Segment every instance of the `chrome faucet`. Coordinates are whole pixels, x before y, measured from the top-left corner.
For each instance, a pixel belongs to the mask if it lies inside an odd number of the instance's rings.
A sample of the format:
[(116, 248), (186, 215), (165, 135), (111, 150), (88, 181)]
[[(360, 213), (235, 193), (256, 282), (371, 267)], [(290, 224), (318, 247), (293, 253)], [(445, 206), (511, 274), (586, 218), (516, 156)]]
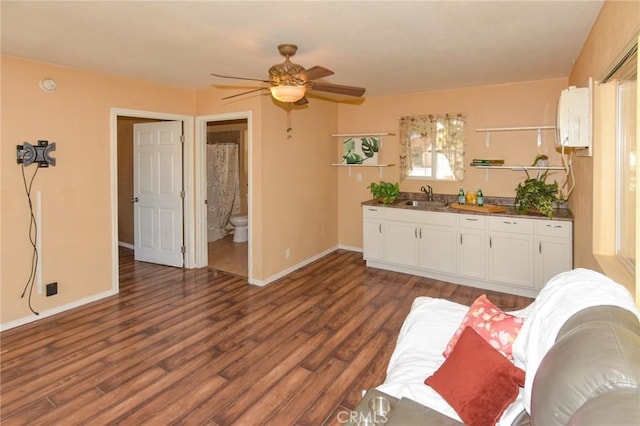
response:
[(425, 186), (423, 186), (419, 189), (426, 194), (427, 200), (428, 201), (433, 201), (433, 191), (431, 186), (430, 185), (426, 185), (426, 189)]

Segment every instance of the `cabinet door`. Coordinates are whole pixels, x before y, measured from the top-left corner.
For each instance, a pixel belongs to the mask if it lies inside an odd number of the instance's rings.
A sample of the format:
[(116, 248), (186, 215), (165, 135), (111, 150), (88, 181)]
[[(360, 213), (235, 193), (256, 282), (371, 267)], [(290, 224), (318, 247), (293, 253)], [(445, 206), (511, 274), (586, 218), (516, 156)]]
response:
[(489, 239), (489, 280), (497, 282), (504, 283), (531, 288), (535, 287), (534, 281), (533, 236), (529, 234), (508, 233), (490, 232)]
[(551, 278), (559, 273), (571, 270), (573, 265), (572, 252), (572, 245), (571, 241), (564, 238), (542, 237), (538, 237), (536, 242), (537, 250), (536, 256), (537, 288), (543, 288), (547, 281)]
[(402, 222), (386, 221), (383, 227), (383, 232), (385, 235), (385, 258), (387, 262), (408, 266), (418, 266), (418, 227), (415, 223), (407, 222)]
[(384, 260), (384, 245), (383, 222), (382, 220), (363, 219), (363, 256), (365, 260)]
[(419, 266), (422, 268), (440, 272), (456, 274), (456, 231), (455, 227), (431, 226), (422, 224), (420, 227), (418, 233), (420, 244), (420, 259)]
[(542, 288), (548, 280), (559, 273), (572, 269), (573, 265), (573, 246), (572, 242), (573, 230), (573, 225), (571, 221), (548, 220), (537, 220), (535, 224), (536, 236), (535, 246), (536, 256), (536, 274), (537, 288)]
[(457, 243), (458, 247), (458, 274), (465, 277), (483, 280), (487, 279), (487, 249), (488, 251), (486, 225), (487, 227), (487, 216), (472, 214), (458, 214), (458, 226), (459, 230)]
[(487, 255), (486, 232), (481, 230), (464, 229), (460, 229), (458, 240), (458, 275), (485, 280), (487, 276)]

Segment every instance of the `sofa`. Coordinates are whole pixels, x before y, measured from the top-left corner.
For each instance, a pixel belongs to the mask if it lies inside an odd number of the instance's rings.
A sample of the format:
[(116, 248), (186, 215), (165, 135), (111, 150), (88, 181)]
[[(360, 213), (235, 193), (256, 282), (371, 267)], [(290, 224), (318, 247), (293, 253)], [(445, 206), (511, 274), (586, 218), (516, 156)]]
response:
[[(405, 407), (413, 407), (411, 425), (455, 425), (464, 424), (481, 425), (640, 425), (640, 316), (631, 295), (625, 288), (599, 273), (584, 269), (575, 269), (552, 278), (527, 308), (512, 312), (502, 312), (496, 307), (488, 309), (486, 297), (480, 306), (478, 300), (470, 307), (445, 300), (426, 297), (416, 298), (400, 332), (387, 368), (386, 380), (367, 394), (359, 407), (367, 407), (365, 399), (381, 394), (391, 401), (388, 412), (379, 413), (378, 423), (390, 425), (406, 424)], [(483, 335), (483, 328), (491, 324), (482, 323), (490, 310), (495, 321), (489, 335)], [(360, 413), (360, 419), (371, 420), (368, 413)], [(479, 307), (483, 315), (475, 315)]]

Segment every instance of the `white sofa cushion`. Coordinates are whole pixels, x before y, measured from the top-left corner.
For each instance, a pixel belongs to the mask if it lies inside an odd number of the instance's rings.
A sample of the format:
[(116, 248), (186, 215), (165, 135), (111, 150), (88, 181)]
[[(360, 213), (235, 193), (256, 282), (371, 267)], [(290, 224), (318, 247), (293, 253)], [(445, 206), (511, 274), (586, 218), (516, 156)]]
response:
[[(385, 382), (376, 389), (398, 398), (406, 397), (454, 419), (460, 421), (458, 414), (433, 388), (424, 384), (424, 380), (435, 372), (445, 360), (442, 354), (449, 340), (460, 324), (468, 310), (468, 306), (446, 300), (427, 297), (418, 297), (414, 301), (410, 312), (404, 322), (398, 337), (395, 349), (389, 361)], [(501, 420), (505, 420), (506, 424), (510, 424), (512, 419), (523, 409), (519, 398), (505, 412)], [(526, 310), (512, 313), (519, 316), (526, 316)]]

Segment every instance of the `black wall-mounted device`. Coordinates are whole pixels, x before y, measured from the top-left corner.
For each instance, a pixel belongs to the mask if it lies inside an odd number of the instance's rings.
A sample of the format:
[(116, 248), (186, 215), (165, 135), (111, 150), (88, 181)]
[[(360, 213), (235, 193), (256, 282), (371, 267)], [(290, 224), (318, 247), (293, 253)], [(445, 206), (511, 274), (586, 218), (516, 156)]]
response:
[(17, 163), (21, 164), (25, 167), (35, 163), (40, 167), (56, 166), (56, 159), (50, 155), (57, 148), (55, 143), (48, 144), (50, 143), (46, 140), (38, 140), (37, 145), (32, 145), (26, 142), (21, 145), (17, 145)]

